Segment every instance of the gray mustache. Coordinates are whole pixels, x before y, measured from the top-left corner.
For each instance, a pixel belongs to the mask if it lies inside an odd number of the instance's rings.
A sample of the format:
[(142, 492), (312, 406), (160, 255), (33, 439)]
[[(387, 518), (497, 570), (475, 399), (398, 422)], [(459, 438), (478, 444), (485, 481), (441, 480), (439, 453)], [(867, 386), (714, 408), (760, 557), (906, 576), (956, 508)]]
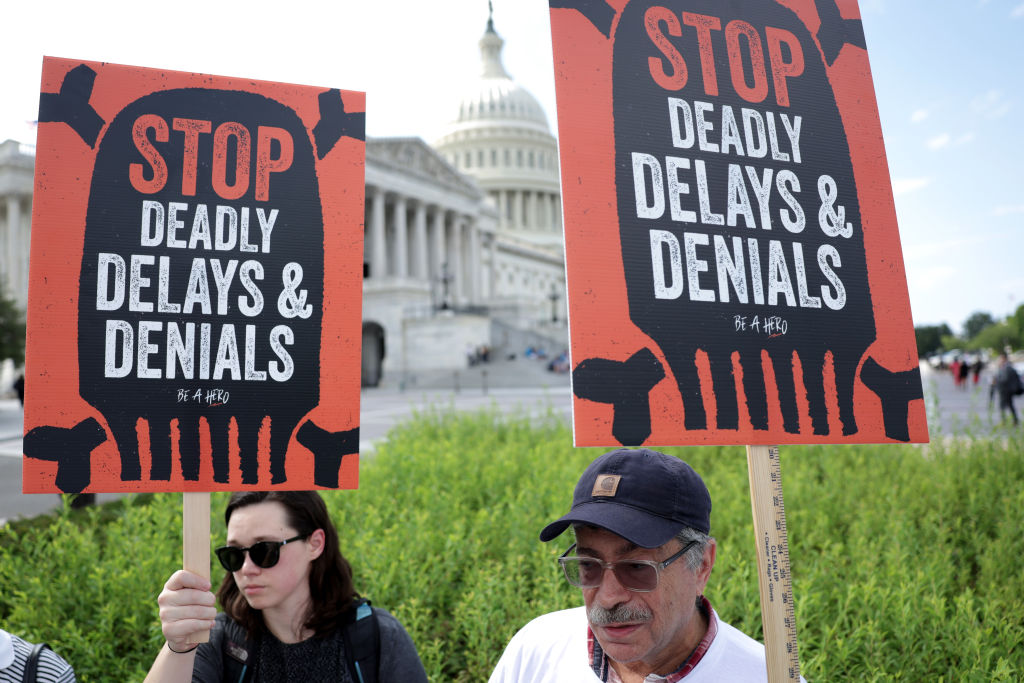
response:
[(595, 626), (603, 626), (618, 623), (625, 623), (650, 622), (653, 618), (653, 613), (647, 608), (641, 605), (632, 605), (627, 603), (618, 605), (610, 610), (595, 605), (589, 608), (587, 612), (589, 622)]

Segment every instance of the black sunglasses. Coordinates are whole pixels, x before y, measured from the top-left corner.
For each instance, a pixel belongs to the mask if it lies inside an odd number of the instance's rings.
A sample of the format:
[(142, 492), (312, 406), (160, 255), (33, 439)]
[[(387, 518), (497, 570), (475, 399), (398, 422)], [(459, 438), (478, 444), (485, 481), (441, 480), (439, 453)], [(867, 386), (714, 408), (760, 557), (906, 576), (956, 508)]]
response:
[(255, 565), (261, 568), (271, 568), (278, 563), (280, 555), (280, 548), (289, 543), (308, 538), (309, 534), (302, 534), (283, 541), (260, 541), (247, 548), (243, 548), (232, 546), (224, 546), (217, 548), (215, 552), (221, 564), (227, 571), (234, 572), (240, 570), (244, 563), (246, 552)]

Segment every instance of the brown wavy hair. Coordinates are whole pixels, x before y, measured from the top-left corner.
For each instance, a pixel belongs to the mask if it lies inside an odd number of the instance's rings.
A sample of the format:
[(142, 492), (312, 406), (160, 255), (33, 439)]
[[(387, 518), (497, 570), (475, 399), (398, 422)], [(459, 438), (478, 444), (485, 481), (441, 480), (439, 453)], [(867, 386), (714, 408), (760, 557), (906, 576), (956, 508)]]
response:
[[(320, 637), (339, 627), (358, 594), (354, 588), (351, 566), (341, 553), (337, 532), (321, 496), (316, 491), (245, 491), (232, 493), (225, 511), (225, 525), (229, 522), (232, 514), (236, 509), (264, 502), (277, 502), (285, 507), (287, 524), (294, 528), (298, 534), (307, 535), (318, 529), (323, 529), (325, 537), (324, 551), (312, 563), (309, 577), (310, 605), (304, 626)], [(231, 572), (227, 572), (217, 593), (218, 600), (228, 616), (246, 629), (251, 638), (267, 630), (260, 611), (252, 608), (238, 589)]]

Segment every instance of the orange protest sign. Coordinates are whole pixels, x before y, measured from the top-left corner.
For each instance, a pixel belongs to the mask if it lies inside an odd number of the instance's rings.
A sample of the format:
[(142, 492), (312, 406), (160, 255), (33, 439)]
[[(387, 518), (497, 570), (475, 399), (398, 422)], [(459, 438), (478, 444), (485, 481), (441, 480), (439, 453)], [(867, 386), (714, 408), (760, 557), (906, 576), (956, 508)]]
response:
[(357, 487), (365, 101), (363, 93), (45, 57), (43, 64), (33, 210), (27, 344), (23, 488), (26, 493), (94, 491), (197, 491)]
[(928, 436), (912, 320), (889, 177), (866, 49), (855, 0), (790, 0), (723, 3), (706, 0), (620, 0), (601, 3), (551, 0), (573, 367), (574, 429), (577, 446), (926, 441)]

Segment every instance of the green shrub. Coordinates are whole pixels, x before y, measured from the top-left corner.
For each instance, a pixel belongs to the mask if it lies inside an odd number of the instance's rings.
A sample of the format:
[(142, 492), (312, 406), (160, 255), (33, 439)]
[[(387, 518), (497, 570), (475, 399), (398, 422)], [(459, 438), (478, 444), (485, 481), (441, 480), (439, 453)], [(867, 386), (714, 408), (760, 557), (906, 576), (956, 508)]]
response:
[[(821, 447), (782, 447), (782, 462), (802, 671), (810, 681), (1016, 681), (1024, 678), (1024, 543), (1019, 528), (1024, 502), (1024, 451), (1018, 441), (975, 440), (961, 445)], [(573, 449), (569, 430), (555, 420), (503, 419), (495, 411), (464, 415), (435, 409), (395, 429), (361, 465), (360, 490), (324, 492), (361, 592), (399, 617), (412, 635), (432, 681), (484, 681), (513, 632), (539, 613), (580, 604), (580, 597), (562, 580), (554, 561), (567, 542), (539, 543), (539, 528), (567, 510), (578, 474), (602, 449)], [(73, 663), (81, 681), (140, 681), (162, 641), (154, 601), (166, 577), (180, 564), (180, 494), (133, 498), (83, 515), (63, 513), (49, 521), (0, 530), (0, 624), (33, 640), (46, 640)], [(761, 624), (745, 454), (742, 447), (666, 449), (687, 459), (705, 478), (713, 496), (712, 531), (719, 543), (718, 559), (706, 594), (725, 620), (759, 639)], [(212, 503), (213, 546), (223, 542), (223, 494)]]

